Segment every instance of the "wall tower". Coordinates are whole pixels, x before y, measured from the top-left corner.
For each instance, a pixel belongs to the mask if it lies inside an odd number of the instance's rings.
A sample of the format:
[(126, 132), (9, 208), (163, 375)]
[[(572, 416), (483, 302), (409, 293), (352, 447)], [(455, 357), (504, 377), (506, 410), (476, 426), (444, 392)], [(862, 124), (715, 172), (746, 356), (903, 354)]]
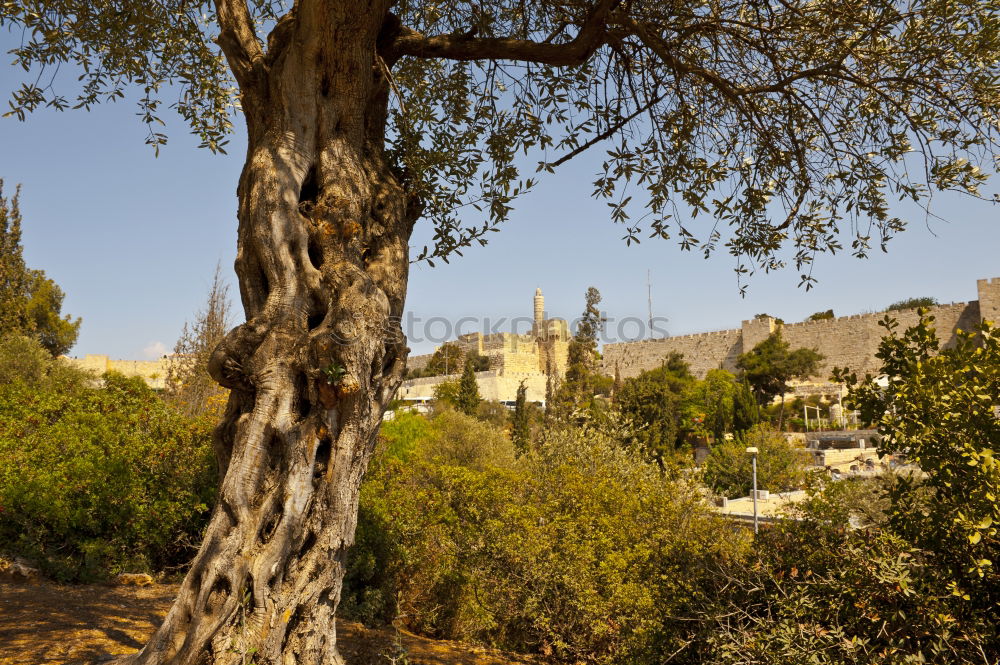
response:
[(982, 319), (991, 321), (996, 325), (1000, 325), (1000, 278), (996, 277), (991, 279), (983, 279), (977, 280), (977, 286), (979, 302), (980, 315)]

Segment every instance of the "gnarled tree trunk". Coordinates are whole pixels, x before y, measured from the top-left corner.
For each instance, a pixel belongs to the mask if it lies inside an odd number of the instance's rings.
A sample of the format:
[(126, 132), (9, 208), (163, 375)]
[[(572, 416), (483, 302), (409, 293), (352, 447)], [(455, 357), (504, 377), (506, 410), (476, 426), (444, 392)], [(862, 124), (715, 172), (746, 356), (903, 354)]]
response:
[(236, 265), (247, 322), (230, 332), (211, 358), (210, 372), (232, 392), (225, 420), (215, 435), (223, 478), (218, 503), (198, 554), (164, 623), (140, 653), (125, 660), (133, 664), (268, 663), (284, 665), (326, 665), (342, 662), (336, 650), (334, 617), (340, 594), (346, 552), (354, 537), (359, 485), (369, 459), (384, 407), (398, 387), (407, 352), (400, 326), (408, 269), (408, 240), (416, 214), (382, 154), (388, 86), (376, 55), (383, 11), (353, 11), (352, 3), (302, 3), (277, 26), (266, 56), (239, 43), (240, 16), (226, 16), (220, 6), (220, 23), (238, 26), (219, 38), (239, 80), (249, 139), (247, 160), (239, 185), (239, 249)]

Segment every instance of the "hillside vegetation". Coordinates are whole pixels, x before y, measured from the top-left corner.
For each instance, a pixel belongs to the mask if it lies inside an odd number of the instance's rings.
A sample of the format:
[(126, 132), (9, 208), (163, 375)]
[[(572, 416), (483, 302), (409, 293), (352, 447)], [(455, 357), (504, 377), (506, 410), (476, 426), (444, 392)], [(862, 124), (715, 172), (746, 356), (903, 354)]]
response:
[[(533, 409), (513, 415), (484, 403), (470, 416), (441, 404), (430, 417), (401, 410), (382, 429), (376, 454), (362, 486), (356, 543), (348, 558), (340, 615), (375, 627), (394, 623), (424, 635), (536, 654), (554, 662), (600, 664), (830, 664), (989, 663), (1000, 650), (997, 573), (1000, 469), (992, 457), (1000, 432), (992, 406), (1000, 402), (1000, 337), (988, 326), (939, 354), (929, 319), (905, 332), (890, 330), (881, 353), (893, 378), (887, 390), (858, 377), (843, 376), (866, 420), (923, 470), (925, 481), (906, 476), (812, 483), (811, 496), (794, 519), (762, 530), (759, 536), (714, 514), (707, 500), (713, 490), (745, 491), (745, 442), (760, 442), (760, 482), (774, 490), (806, 483), (792, 449), (765, 427), (746, 420), (745, 385), (717, 374), (696, 383), (677, 362), (631, 386), (617, 386), (622, 403), (567, 389), (555, 415)], [(66, 369), (30, 339), (7, 338), (0, 347), (0, 552), (29, 558), (58, 580), (98, 579), (122, 570), (169, 573), (191, 556), (212, 503), (215, 478), (207, 422), (183, 416), (138, 381), (108, 374), (100, 380)], [(683, 441), (738, 422), (747, 429), (731, 443), (716, 441), (704, 469), (695, 468)], [(661, 409), (644, 409), (641, 394), (660, 399)], [(670, 427), (638, 419), (674, 418)], [(588, 381), (585, 355), (577, 378)], [(510, 437), (515, 421), (520, 432), (517, 447)]]

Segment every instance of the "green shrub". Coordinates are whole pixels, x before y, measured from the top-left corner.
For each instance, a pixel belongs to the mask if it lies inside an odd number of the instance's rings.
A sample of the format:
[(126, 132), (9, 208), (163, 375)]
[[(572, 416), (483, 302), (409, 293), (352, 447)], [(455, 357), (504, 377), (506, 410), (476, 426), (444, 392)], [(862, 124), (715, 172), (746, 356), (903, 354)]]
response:
[(720, 496), (737, 497), (749, 495), (752, 487), (752, 457), (745, 451), (748, 446), (758, 447), (757, 467), (758, 489), (776, 492), (800, 488), (805, 482), (805, 466), (808, 460), (808, 453), (788, 442), (785, 437), (763, 425), (758, 425), (733, 440), (717, 443), (712, 449), (704, 465), (704, 483)]
[(928, 552), (914, 548), (897, 535), (881, 528), (846, 530), (814, 514), (801, 521), (763, 530), (750, 558), (728, 572), (731, 584), (717, 599), (719, 603), (700, 657), (702, 661), (726, 665), (744, 665), (748, 663), (842, 665), (885, 665), (987, 663), (987, 653), (996, 653), (996, 613), (973, 612), (952, 590), (946, 572)]
[[(44, 572), (60, 580), (92, 580), (127, 569), (133, 571), (152, 571), (183, 564), (191, 556), (213, 499), (216, 477), (208, 424), (187, 420), (170, 410), (141, 380), (106, 374), (101, 388), (91, 386), (92, 378), (51, 359), (42, 363), (23, 362), (19, 376), (8, 376), (0, 386), (0, 542), (6, 553), (36, 560)], [(0, 340), (0, 368), (12, 357), (35, 357), (22, 339)]]
[(409, 460), (413, 454), (419, 441), (427, 437), (430, 430), (430, 424), (428, 419), (413, 411), (401, 409), (396, 412), (393, 419), (382, 423), (380, 434), (384, 442), (383, 451), (385, 455), (405, 461)]
[[(834, 373), (849, 386), (848, 408), (860, 408), (862, 419), (877, 425), (880, 455), (900, 455), (920, 469), (921, 473), (901, 477), (889, 492), (888, 527), (915, 547), (933, 555), (937, 566), (949, 572), (955, 595), (966, 600), (970, 612), (977, 612), (1000, 622), (1000, 464), (996, 458), (1000, 437), (1000, 328), (985, 320), (972, 331), (957, 331), (952, 346), (942, 349), (934, 327), (934, 318), (919, 310), (920, 322), (904, 330), (889, 316), (879, 323), (888, 330), (878, 351), (884, 383), (867, 376), (862, 380), (843, 369)], [(993, 652), (1000, 653), (1000, 642)]]
[[(440, 450), (439, 432), (418, 443), (413, 457), (406, 463), (381, 451), (363, 483), (356, 544), (351, 553), (343, 597), (343, 613), (372, 622), (399, 619), (423, 634), (484, 643), (512, 650), (538, 652), (569, 662), (618, 663), (656, 663), (691, 640), (717, 565), (740, 552), (744, 535), (726, 526), (709, 513), (694, 486), (665, 479), (655, 464), (645, 462), (600, 433), (568, 429), (550, 434), (536, 449), (515, 461), (478, 434), (465, 442), (473, 450), (460, 457), (420, 451), (423, 445)], [(477, 421), (452, 422), (439, 416), (430, 421), (431, 429), (466, 426)]]
[(899, 311), (924, 307), (933, 307), (939, 304), (936, 298), (926, 297), (914, 297), (898, 301), (891, 304), (887, 307), (885, 311), (890, 312)]
[(430, 463), (446, 466), (457, 466), (475, 469), (510, 466), (515, 458), (513, 444), (505, 430), (458, 411), (444, 409), (436, 413), (431, 421), (427, 436), (419, 442), (416, 451), (418, 457)]

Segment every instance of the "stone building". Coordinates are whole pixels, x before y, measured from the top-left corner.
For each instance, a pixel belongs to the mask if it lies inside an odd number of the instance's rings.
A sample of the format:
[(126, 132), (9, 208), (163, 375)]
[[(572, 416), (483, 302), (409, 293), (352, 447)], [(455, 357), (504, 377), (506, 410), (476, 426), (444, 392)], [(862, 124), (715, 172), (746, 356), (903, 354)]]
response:
[[(702, 379), (710, 369), (720, 368), (735, 372), (738, 356), (754, 347), (780, 326), (773, 317), (761, 318), (742, 322), (741, 328), (698, 334), (604, 345), (602, 370), (611, 376), (618, 372), (621, 377), (635, 376), (643, 371), (658, 367), (672, 351), (683, 354), (694, 375)], [(818, 373), (810, 382), (820, 389), (828, 379), (834, 367), (847, 367), (862, 376), (866, 373), (877, 373), (881, 363), (875, 356), (881, 339), (887, 331), (878, 324), (887, 314), (880, 312), (789, 324), (780, 324), (783, 338), (793, 348), (814, 348), (825, 356)], [(929, 313), (934, 316), (938, 337), (945, 348), (955, 345), (957, 329), (970, 330), (984, 319), (1000, 324), (1000, 278), (977, 280), (978, 300), (931, 307)], [(917, 309), (891, 312), (902, 329), (918, 322)], [(807, 384), (801, 392), (810, 392)]]
[[(531, 332), (525, 334), (511, 333), (483, 334), (479, 332), (462, 335), (451, 343), (460, 347), (465, 354), (474, 353), (489, 358), (489, 370), (476, 373), (479, 392), (484, 399), (511, 402), (516, 399), (516, 393), (521, 381), (526, 384), (528, 401), (544, 402), (549, 378), (558, 379), (565, 374), (570, 336), (567, 321), (556, 318), (546, 318), (542, 290), (536, 289), (533, 304), (534, 315)], [(411, 379), (404, 381), (397, 395), (398, 399), (415, 402), (423, 402), (433, 398), (434, 388), (445, 380), (456, 380), (462, 369), (456, 367), (456, 374)], [(433, 354), (410, 356), (407, 364), (409, 369), (421, 369), (427, 365)]]

